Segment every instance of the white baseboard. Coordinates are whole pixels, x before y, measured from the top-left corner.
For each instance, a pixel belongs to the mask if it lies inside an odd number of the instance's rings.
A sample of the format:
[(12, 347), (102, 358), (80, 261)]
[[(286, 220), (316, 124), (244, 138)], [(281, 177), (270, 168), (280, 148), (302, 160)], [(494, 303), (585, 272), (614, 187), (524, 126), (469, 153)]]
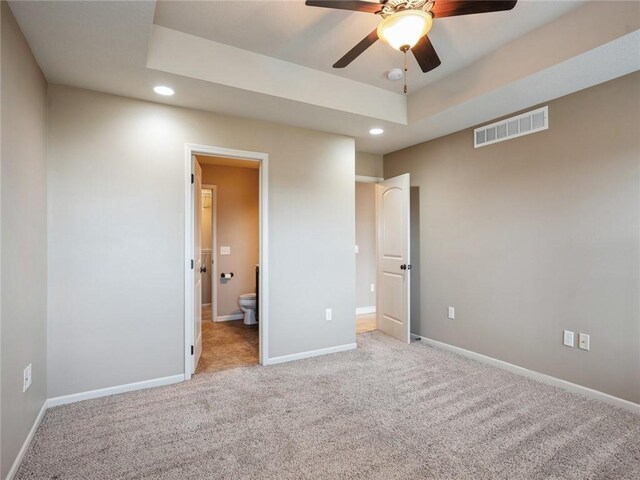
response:
[(627, 410), (640, 415), (640, 405), (630, 401), (586, 387), (545, 374), (527, 369), (501, 360), (448, 344), (425, 337), (421, 337), (424, 342), (434, 347), (438, 348), (462, 355), (523, 376), (528, 377), (546, 384), (559, 387), (569, 391), (613, 405)]
[(375, 313), (376, 311), (376, 306), (374, 305), (375, 306), (361, 307), (357, 307), (356, 310), (356, 315), (367, 314)]
[(34, 422), (9, 471), (6, 477), (6, 480), (12, 480), (16, 474), (20, 466), (22, 460), (38, 428), (43, 418), (47, 408), (47, 401), (45, 401), (42, 406)]
[(244, 314), (231, 314), (233, 315), (217, 316), (217, 317), (215, 321), (218, 322), (230, 321), (235, 320), (239, 320), (244, 319)]
[(270, 358), (269, 357), (264, 365), (272, 365), (308, 358), (329, 354), (352, 350), (357, 348), (357, 344), (355, 343), (348, 344), (331, 347), (282, 356)]
[(175, 375), (138, 382), (110, 387), (57, 397), (48, 399), (46, 404), (47, 408), (73, 403), (85, 400), (97, 398), (127, 392), (161, 386), (168, 385), (180, 382), (184, 380), (184, 374)]

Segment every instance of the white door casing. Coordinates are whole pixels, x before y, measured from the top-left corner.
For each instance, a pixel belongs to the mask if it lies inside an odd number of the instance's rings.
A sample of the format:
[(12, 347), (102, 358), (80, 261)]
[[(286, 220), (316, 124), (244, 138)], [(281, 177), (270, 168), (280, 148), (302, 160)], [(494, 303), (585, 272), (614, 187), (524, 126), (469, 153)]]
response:
[(194, 156), (199, 154), (256, 161), (260, 162), (259, 187), (260, 206), (259, 211), (260, 233), (260, 263), (259, 342), (259, 358), (262, 365), (269, 364), (269, 245), (268, 217), (269, 207), (268, 201), (269, 183), (269, 157), (267, 153), (240, 150), (213, 146), (185, 143), (184, 154), (184, 248), (184, 335), (183, 339), (184, 351), (184, 377), (186, 381), (192, 377), (193, 356), (190, 348), (195, 345), (196, 334), (194, 330), (195, 307), (193, 299), (195, 295), (194, 280), (192, 262), (195, 258), (194, 251), (194, 221), (195, 201), (193, 193), (192, 175), (194, 175)]
[(192, 369), (192, 373), (195, 372), (202, 350), (202, 270), (203, 266), (202, 261), (202, 237), (201, 233), (202, 211), (202, 169), (198, 162), (194, 159), (194, 179), (193, 190), (194, 198), (194, 267), (193, 271), (194, 279), (194, 349)]
[(410, 343), (410, 276), (411, 266), (409, 262), (410, 242), (410, 174), (404, 174), (376, 184), (377, 274), (377, 328), (387, 334), (406, 343)]

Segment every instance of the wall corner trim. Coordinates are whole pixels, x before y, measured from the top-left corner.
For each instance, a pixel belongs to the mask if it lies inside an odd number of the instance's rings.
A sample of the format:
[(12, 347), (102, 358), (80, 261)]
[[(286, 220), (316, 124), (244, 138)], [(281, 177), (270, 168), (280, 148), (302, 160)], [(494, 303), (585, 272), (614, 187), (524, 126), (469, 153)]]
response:
[(640, 414), (640, 404), (635, 403), (603, 392), (586, 387), (542, 373), (531, 370), (491, 357), (435, 340), (425, 337), (420, 337), (425, 343), (433, 347), (461, 355), (496, 367), (513, 373), (533, 379), (545, 384), (558, 387), (574, 393), (612, 405), (626, 410), (636, 414)]
[(375, 313), (376, 311), (376, 307), (375, 305), (373, 306), (361, 307), (357, 307), (356, 310), (356, 315), (367, 314)]
[(303, 352), (270, 358), (268, 358), (264, 365), (273, 365), (308, 358), (329, 354), (343, 352), (355, 349), (357, 349), (357, 343), (350, 343), (321, 349)]
[(172, 384), (184, 381), (184, 374), (175, 375), (164, 377), (105, 388), (56, 397), (48, 399), (46, 404), (47, 408), (73, 403), (85, 400), (93, 399), (111, 395)]
[(48, 407), (47, 402), (49, 401), (45, 401), (37, 415), (32, 426), (19, 451), (6, 477), (6, 480), (12, 480), (17, 473), (23, 458), (28, 448), (31, 443)]

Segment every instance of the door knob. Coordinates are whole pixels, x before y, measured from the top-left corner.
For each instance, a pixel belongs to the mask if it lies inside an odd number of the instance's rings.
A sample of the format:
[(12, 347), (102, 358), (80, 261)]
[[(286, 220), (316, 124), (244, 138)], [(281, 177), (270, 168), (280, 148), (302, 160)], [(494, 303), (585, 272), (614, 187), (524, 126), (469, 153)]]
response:
[(402, 264), (400, 267), (401, 270), (405, 270), (407, 269), (407, 265), (406, 264)]
[(200, 267), (200, 273), (206, 273), (207, 271), (206, 267), (205, 266), (201, 266), (203, 267)]

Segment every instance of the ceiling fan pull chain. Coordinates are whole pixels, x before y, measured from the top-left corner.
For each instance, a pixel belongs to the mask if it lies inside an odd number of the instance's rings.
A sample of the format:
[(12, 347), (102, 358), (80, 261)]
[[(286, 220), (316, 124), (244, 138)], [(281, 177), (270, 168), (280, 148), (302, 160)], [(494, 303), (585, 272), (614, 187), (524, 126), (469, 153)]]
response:
[(407, 73), (408, 69), (407, 64), (407, 50), (404, 50), (404, 93), (406, 96), (407, 92)]

